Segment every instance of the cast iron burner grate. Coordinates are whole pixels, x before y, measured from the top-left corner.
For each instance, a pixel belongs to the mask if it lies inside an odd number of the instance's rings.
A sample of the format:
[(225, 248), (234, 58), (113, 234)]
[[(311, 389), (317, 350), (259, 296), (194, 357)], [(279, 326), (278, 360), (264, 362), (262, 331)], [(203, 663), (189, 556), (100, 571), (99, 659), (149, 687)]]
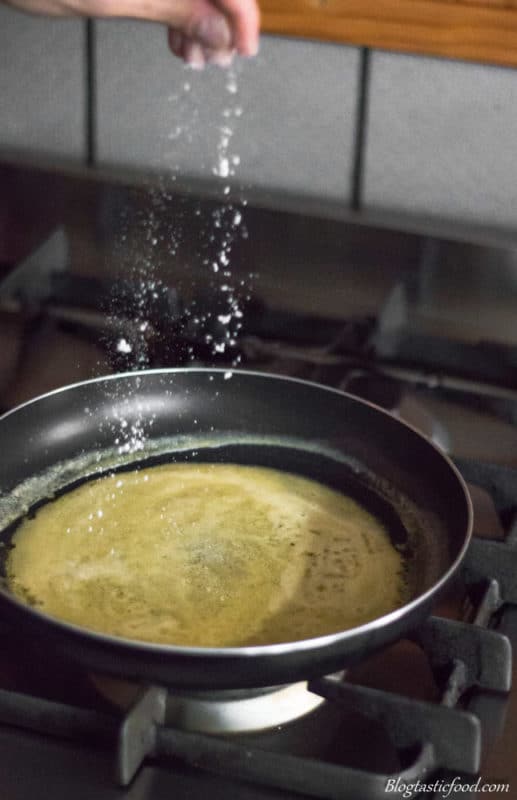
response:
[(164, 724), (167, 690), (147, 686), (126, 714), (118, 716), (6, 690), (0, 690), (0, 723), (80, 743), (110, 748), (115, 752), (117, 781), (128, 787), (143, 763), (150, 759), (173, 766), (180, 761), (192, 767), (263, 786), (328, 800), (385, 798), (388, 779), (410, 783), (455, 775), (470, 783), (480, 769), (482, 737), (490, 738), (496, 717), (501, 714), (505, 694), (510, 690), (512, 661), (511, 641), (517, 641), (517, 470), (474, 462), (458, 461), (458, 465), (465, 479), (491, 492), (507, 533), (503, 543), (474, 538), (465, 562), (463, 576), (470, 598), (475, 600), (473, 623), (432, 616), (412, 637), (427, 656), (441, 694), (439, 703), (419, 701), (391, 692), (345, 682), (331, 676), (309, 682), (309, 690), (327, 699), (333, 705), (379, 723), (399, 755), (401, 768), (397, 773), (386, 774), (248, 746), (245, 742), (177, 730)]

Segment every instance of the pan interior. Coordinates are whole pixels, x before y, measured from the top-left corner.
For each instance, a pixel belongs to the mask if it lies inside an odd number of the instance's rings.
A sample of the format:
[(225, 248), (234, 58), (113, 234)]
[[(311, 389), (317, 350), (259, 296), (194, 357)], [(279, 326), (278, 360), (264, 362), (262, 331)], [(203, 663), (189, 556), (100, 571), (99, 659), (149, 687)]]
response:
[[(274, 445), (270, 443), (266, 446), (251, 442), (240, 441), (209, 446), (202, 446), (158, 454), (153, 457), (138, 462), (128, 461), (125, 465), (104, 469), (104, 474), (122, 477), (122, 473), (139, 469), (144, 470), (157, 465), (174, 464), (199, 464), (202, 470), (206, 464), (244, 465), (250, 467), (267, 467), (314, 480), (351, 498), (375, 517), (387, 532), (395, 549), (403, 556), (405, 573), (404, 578), (408, 599), (416, 594), (417, 589), (427, 588), (421, 584), (423, 563), (429, 571), (430, 554), (424, 539), (419, 534), (423, 522), (409, 501), (390, 489), (385, 483), (352, 465), (334, 459), (328, 454), (319, 454), (300, 446)], [(34, 514), (38, 506), (59, 494), (68, 492), (84, 483), (87, 478), (83, 475), (37, 500), (31, 507), (30, 513)], [(21, 520), (17, 519), (8, 529), (6, 539), (10, 542)], [(231, 641), (229, 645), (267, 644), (271, 641)], [(8, 559), (3, 555), (3, 574), (6, 575)], [(286, 640), (285, 633), (277, 640), (282, 641)], [(199, 644), (199, 642), (183, 642), (183, 644)], [(214, 647), (217, 643), (209, 642)]]

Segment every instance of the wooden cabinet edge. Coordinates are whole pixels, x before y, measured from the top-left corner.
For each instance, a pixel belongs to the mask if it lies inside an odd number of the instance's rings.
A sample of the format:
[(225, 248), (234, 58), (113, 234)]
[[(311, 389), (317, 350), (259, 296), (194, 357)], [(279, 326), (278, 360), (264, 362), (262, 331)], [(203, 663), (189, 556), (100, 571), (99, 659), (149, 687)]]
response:
[(517, 0), (260, 0), (262, 15), (262, 31), (267, 33), (406, 52), (416, 53), (513, 66), (517, 66)]

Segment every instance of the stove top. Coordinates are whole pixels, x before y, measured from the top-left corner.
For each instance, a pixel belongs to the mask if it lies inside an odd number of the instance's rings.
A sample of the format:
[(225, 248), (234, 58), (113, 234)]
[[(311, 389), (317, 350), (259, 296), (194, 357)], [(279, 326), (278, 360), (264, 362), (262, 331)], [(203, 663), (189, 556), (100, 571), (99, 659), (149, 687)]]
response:
[[(181, 730), (167, 722), (166, 711), (172, 701), (160, 687), (142, 687), (122, 709), (98, 690), (98, 683), (75, 665), (61, 663), (51, 652), (40, 653), (14, 631), (0, 628), (0, 736), (3, 755), (0, 765), (0, 794), (12, 800), (46, 795), (109, 798), (215, 797), (262, 798), (270, 797), (373, 798), (401, 795), (405, 784), (413, 785), (411, 796), (424, 796), (415, 782), (447, 781), (501, 783), (501, 796), (511, 796), (517, 777), (513, 754), (517, 725), (517, 694), (511, 690), (512, 650), (517, 646), (517, 348), (509, 311), (517, 293), (513, 252), (481, 243), (467, 243), (260, 208), (242, 209), (249, 234), (231, 244), (235, 271), (226, 277), (207, 269), (213, 262), (201, 220), (213, 222), (217, 201), (190, 197), (164, 200), (158, 216), (154, 191), (3, 166), (1, 186), (17, 187), (1, 198), (0, 213), (24, 233), (3, 242), (4, 281), (0, 284), (0, 321), (6, 345), (0, 365), (0, 401), (6, 409), (59, 384), (132, 367), (208, 364), (256, 369), (297, 376), (341, 388), (380, 405), (419, 428), (452, 456), (470, 487), (475, 509), (475, 536), (460, 579), (421, 630), (342, 675), (311, 681), (307, 691), (328, 701), (301, 719), (255, 735), (213, 736)], [(228, 309), (220, 288), (229, 283), (240, 314), (225, 322)], [(148, 229), (148, 203), (154, 208), (152, 237)], [(497, 261), (501, 268), (496, 277), (486, 269)]]

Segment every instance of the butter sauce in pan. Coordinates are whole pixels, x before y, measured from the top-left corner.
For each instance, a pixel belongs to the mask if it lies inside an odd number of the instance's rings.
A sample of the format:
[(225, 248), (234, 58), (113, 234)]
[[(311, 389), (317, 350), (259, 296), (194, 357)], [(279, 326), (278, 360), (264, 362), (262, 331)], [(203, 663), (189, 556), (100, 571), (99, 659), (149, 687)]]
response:
[(7, 568), (10, 590), (44, 612), (77, 625), (116, 636), (165, 644), (207, 647), (262, 645), (301, 640), (351, 628), (379, 617), (407, 603), (411, 596), (403, 557), (393, 545), (383, 524), (354, 500), (311, 479), (263, 467), (200, 463), (163, 465), (109, 475), (86, 483), (41, 506), (31, 518), (23, 519), (15, 534)]

